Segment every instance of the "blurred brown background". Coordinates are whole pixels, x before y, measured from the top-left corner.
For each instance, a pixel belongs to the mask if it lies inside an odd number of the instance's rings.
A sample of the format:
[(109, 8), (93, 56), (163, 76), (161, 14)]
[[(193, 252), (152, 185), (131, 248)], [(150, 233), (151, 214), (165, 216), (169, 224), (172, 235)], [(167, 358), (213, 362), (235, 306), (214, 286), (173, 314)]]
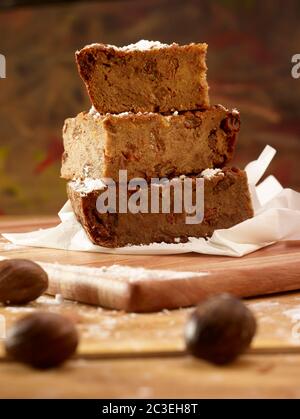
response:
[(300, 52), (300, 0), (268, 0), (263, 2), (258, 0), (189, 0), (124, 0), (120, 1), (84, 2), (70, 4), (20, 8), (0, 12), (0, 52), (7, 57), (7, 79), (0, 79), (0, 214), (21, 214), (56, 213), (65, 201), (65, 186), (59, 175), (62, 149), (61, 130), (64, 119), (90, 107), (89, 101), (75, 67), (74, 51), (91, 42), (101, 42), (122, 45), (145, 39), (184, 43), (195, 41), (206, 41), (209, 45), (208, 63), (212, 102), (239, 108), (242, 116), (242, 129), (234, 163), (242, 167), (249, 160), (256, 157), (267, 143), (277, 148), (278, 154), (270, 169), (285, 186), (290, 186), (299, 190), (300, 182), (299, 160), (300, 154), (300, 80), (291, 78), (291, 56)]

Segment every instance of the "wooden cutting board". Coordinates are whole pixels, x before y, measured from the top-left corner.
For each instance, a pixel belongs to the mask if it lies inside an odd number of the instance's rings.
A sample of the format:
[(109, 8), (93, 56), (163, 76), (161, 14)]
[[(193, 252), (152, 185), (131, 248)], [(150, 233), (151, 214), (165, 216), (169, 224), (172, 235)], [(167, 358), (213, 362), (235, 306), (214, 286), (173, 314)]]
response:
[[(273, 245), (242, 258), (236, 258), (191, 254), (158, 256), (128, 255), (119, 255), (79, 252), (71, 252), (49, 249), (22, 247), (16, 248), (7, 243), (2, 237), (0, 241), (0, 256), (10, 258), (14, 257), (27, 258), (40, 262), (48, 271), (50, 283), (49, 294), (61, 294), (64, 298), (95, 305), (132, 312), (146, 312), (190, 306), (196, 304), (209, 295), (213, 295), (222, 292), (228, 292), (241, 297), (250, 297), (300, 289), (300, 241), (284, 242)], [(116, 278), (109, 277), (102, 271), (98, 271), (92, 268), (103, 267), (109, 267), (116, 264), (135, 268), (140, 267), (153, 270), (169, 270), (173, 272), (162, 279), (158, 277), (150, 278), (138, 278), (133, 270), (127, 274), (123, 274)], [(17, 223), (14, 218), (13, 226), (8, 220), (0, 224), (1, 231), (28, 231), (44, 227), (55, 225), (57, 219), (35, 220)], [(188, 279), (185, 274), (179, 272), (192, 272)], [(177, 279), (172, 277), (177, 272)], [(91, 268), (82, 270), (80, 267)]]

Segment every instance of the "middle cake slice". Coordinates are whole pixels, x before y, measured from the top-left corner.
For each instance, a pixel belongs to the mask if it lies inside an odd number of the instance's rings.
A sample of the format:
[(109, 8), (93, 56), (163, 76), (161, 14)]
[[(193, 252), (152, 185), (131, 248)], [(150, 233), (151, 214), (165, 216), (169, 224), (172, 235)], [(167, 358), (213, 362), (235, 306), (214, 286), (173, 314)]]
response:
[(207, 168), (220, 168), (227, 164), (232, 158), (235, 146), (236, 136), (240, 127), (240, 118), (237, 110), (230, 111), (220, 105), (204, 110), (166, 114), (152, 113), (128, 113), (100, 115), (93, 109), (87, 113), (80, 113), (77, 117), (66, 120), (63, 131), (64, 150), (61, 176), (66, 179), (103, 178), (110, 178), (117, 182), (119, 178), (119, 170), (127, 170), (128, 179), (141, 177), (147, 180), (156, 177), (171, 177), (183, 174), (196, 174)]

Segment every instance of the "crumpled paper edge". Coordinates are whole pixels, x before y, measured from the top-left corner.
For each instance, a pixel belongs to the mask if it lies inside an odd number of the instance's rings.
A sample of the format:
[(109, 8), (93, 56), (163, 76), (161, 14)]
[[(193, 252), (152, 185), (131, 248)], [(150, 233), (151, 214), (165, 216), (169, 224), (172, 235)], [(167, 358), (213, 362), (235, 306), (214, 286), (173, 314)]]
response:
[(73, 212), (69, 200), (59, 212), (61, 223), (55, 227), (27, 233), (6, 233), (2, 234), (4, 238), (17, 245), (50, 248), (66, 250), (95, 252), (115, 254), (153, 255), (179, 254), (193, 252), (214, 255), (240, 257), (281, 240), (295, 240), (300, 239), (300, 194), (290, 189), (284, 189), (274, 176), (270, 176), (257, 186), (257, 184), (265, 172), (275, 155), (277, 150), (267, 145), (258, 158), (247, 165), (245, 169), (247, 173), (250, 191), (255, 214), (254, 218), (247, 220), (228, 229), (216, 230), (210, 239), (199, 238), (190, 238), (188, 242), (175, 244), (155, 243), (149, 245), (131, 246), (113, 249), (94, 245), (89, 239)]

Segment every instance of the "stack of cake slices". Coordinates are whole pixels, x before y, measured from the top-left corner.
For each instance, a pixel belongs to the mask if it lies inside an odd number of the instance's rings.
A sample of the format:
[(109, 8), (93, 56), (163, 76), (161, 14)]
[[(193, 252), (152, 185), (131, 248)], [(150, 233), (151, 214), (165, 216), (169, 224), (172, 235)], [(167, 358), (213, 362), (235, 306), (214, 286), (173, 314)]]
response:
[[(67, 192), (75, 214), (93, 243), (107, 247), (119, 247), (127, 245), (149, 244), (155, 242), (175, 243), (187, 241), (189, 237), (209, 237), (217, 229), (228, 228), (253, 216), (253, 211), (245, 172), (236, 168), (225, 167), (232, 159), (240, 126), (240, 116), (237, 110), (231, 111), (220, 105), (210, 106), (206, 73), (206, 44), (169, 45), (151, 41), (141, 41), (135, 44), (120, 48), (112, 45), (94, 44), (87, 46), (75, 54), (79, 72), (87, 88), (92, 104), (92, 109), (66, 121), (63, 129), (64, 149), (62, 168), (62, 177), (68, 180)], [(117, 190), (121, 189), (120, 176), (126, 174), (126, 181), (143, 178), (149, 188), (149, 198), (153, 179), (175, 179), (182, 182), (189, 177), (194, 189), (198, 178), (204, 179), (204, 217), (201, 222), (190, 224), (186, 222), (187, 214), (183, 206), (182, 212), (175, 211), (172, 205), (169, 212), (129, 211), (120, 210), (118, 201), (114, 211), (103, 212), (98, 210), (99, 197), (106, 192), (111, 184), (115, 183)], [(130, 190), (128, 199), (136, 192)]]

